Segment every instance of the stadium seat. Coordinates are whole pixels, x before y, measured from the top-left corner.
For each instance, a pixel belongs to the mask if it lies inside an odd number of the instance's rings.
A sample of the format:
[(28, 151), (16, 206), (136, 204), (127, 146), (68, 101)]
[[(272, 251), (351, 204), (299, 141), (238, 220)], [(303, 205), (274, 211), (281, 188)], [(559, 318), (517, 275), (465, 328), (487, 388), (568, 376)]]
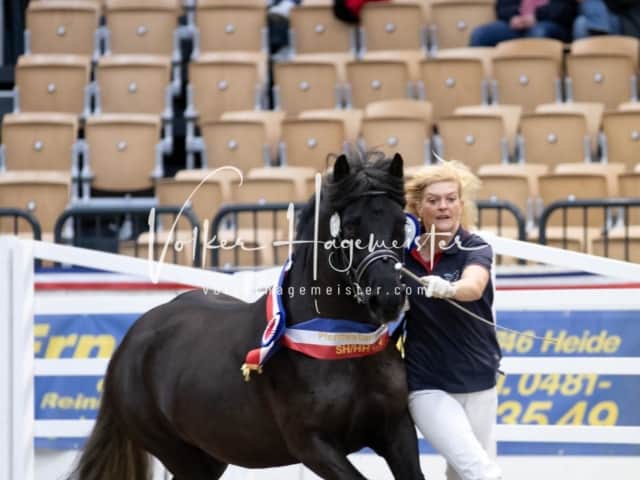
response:
[(262, 52), (266, 54), (267, 48), (266, 7), (264, 2), (249, 2), (245, 0), (240, 2), (226, 2), (218, 0), (198, 0), (196, 7), (196, 21), (197, 31), (194, 41), (194, 57), (207, 52), (226, 52), (235, 51)]
[(430, 33), (431, 50), (460, 47), (466, 47), (469, 43), (471, 33), (475, 27), (495, 20), (495, 9), (493, 0), (450, 0), (446, 1), (431, 1), (431, 13), (432, 25)]
[[(84, 167), (91, 170), (85, 176), (85, 180), (90, 176), (92, 187), (99, 190), (122, 194), (151, 189), (155, 180), (163, 176), (162, 154), (164, 150), (160, 135), (161, 127), (161, 120), (159, 116), (144, 114), (127, 114), (104, 114), (87, 117), (85, 129), (86, 148), (84, 152)], [(89, 196), (88, 183), (85, 181), (84, 198)]]
[(625, 164), (630, 171), (640, 158), (640, 110), (637, 111), (609, 111), (604, 113), (602, 125), (603, 134), (602, 143), (602, 151), (603, 159), (609, 162), (616, 162)]
[(370, 118), (399, 117), (404, 117), (420, 119), (425, 122), (426, 131), (430, 133), (432, 129), (432, 107), (430, 103), (422, 100), (406, 99), (395, 99), (391, 100), (385, 100), (369, 103), (366, 107), (364, 113), (365, 117)]
[(80, 2), (73, 0), (53, 0), (44, 2), (30, 2), (26, 11), (25, 54), (73, 54), (96, 58), (99, 53), (99, 46), (97, 40), (97, 30), (99, 23), (99, 6), (92, 2)]
[(503, 56), (514, 56), (549, 57), (553, 59), (556, 64), (561, 68), (562, 66), (564, 51), (564, 44), (558, 40), (550, 38), (519, 38), (511, 40), (499, 42), (495, 48), (496, 55)]
[(403, 60), (363, 60), (355, 62), (348, 62), (347, 67), (347, 105), (354, 108), (363, 108), (369, 103), (382, 100), (410, 98), (414, 98), (414, 87), (411, 81), (409, 67)]
[(453, 114), (454, 110), (458, 107), (466, 105), (473, 105), (488, 103), (488, 99), (483, 65), (482, 60), (475, 58), (437, 58), (425, 59), (421, 64), (421, 82), (419, 88), (424, 94), (420, 96), (433, 104), (433, 120), (436, 124), (441, 117)]
[(536, 113), (578, 113), (584, 115), (586, 121), (587, 131), (591, 141), (591, 155), (594, 160), (597, 156), (598, 141), (600, 130), (602, 123), (602, 117), (604, 109), (604, 105), (596, 102), (591, 103), (587, 102), (573, 102), (559, 103), (544, 104), (538, 105), (535, 110)]
[(635, 225), (628, 228), (618, 227), (607, 231), (606, 240), (604, 234), (593, 239), (593, 246), (592, 253), (595, 255), (605, 256), (608, 258), (627, 261), (636, 263), (640, 263), (640, 226)]
[(18, 58), (15, 72), (17, 93), (15, 102), (16, 110), (24, 112), (50, 112), (69, 113), (77, 115), (88, 113), (88, 92), (87, 88), (90, 72), (90, 58), (85, 56), (71, 55), (37, 55), (24, 55)]
[(215, 168), (228, 165), (236, 167), (246, 174), (250, 168), (272, 165), (275, 159), (271, 157), (268, 131), (264, 121), (258, 120), (225, 119), (227, 120), (210, 120), (200, 123), (200, 127), (204, 149), (202, 162), (203, 168)]
[(44, 113), (12, 113), (4, 116), (2, 123), (2, 170), (57, 170), (69, 174), (78, 167), (72, 163), (74, 145), (78, 134), (78, 122), (76, 116), (68, 114)]
[(109, 0), (106, 5), (106, 41), (105, 50), (110, 54), (134, 54), (163, 55), (178, 60), (180, 59), (180, 49), (177, 31), (178, 18), (181, 12), (180, 0), (153, 0), (149, 1), (129, 0)]
[(274, 63), (274, 80), (273, 95), (275, 108), (283, 111), (289, 116), (294, 116), (305, 110), (338, 108), (342, 106), (343, 100), (342, 90), (340, 86), (338, 69), (334, 63), (328, 62), (317, 62), (293, 61), (293, 62)]
[[(547, 244), (587, 253), (591, 253), (593, 239), (600, 235), (603, 229), (610, 226), (612, 212), (599, 208), (587, 208), (586, 213), (580, 208), (571, 208), (566, 211), (566, 221), (562, 209), (554, 211), (550, 216), (546, 225), (546, 232)], [(608, 185), (606, 176), (599, 173), (578, 172), (570, 173), (556, 173), (545, 175), (539, 177), (539, 188), (540, 196), (545, 207), (556, 201), (569, 201), (583, 199), (600, 199), (608, 197)]]
[(266, 100), (266, 67), (261, 59), (250, 53), (238, 53), (233, 55), (234, 59), (216, 54), (204, 54), (189, 63), (189, 84), (187, 88), (187, 110), (184, 117), (190, 118), (196, 114), (200, 121), (218, 119), (224, 111), (249, 110), (264, 107)]
[(492, 104), (488, 105), (472, 105), (457, 107), (454, 111), (454, 115), (463, 114), (468, 114), (484, 116), (499, 116), (503, 120), (505, 132), (508, 142), (510, 158), (515, 158), (515, 150), (517, 134), (519, 129), (520, 119), (522, 112), (522, 108), (517, 105), (507, 105)]
[(571, 45), (571, 52), (567, 57), (567, 86), (568, 98), (575, 101), (598, 102), (604, 103), (606, 109), (616, 109), (620, 103), (637, 99), (638, 40), (632, 37), (610, 36), (598, 36), (574, 41)]
[(159, 115), (165, 114), (170, 121), (172, 115), (171, 74), (171, 57), (152, 55), (108, 55), (100, 58), (95, 70), (96, 84), (96, 113), (145, 113)]
[[(493, 199), (510, 202), (516, 206), (525, 217), (527, 224), (527, 232), (533, 228), (540, 210), (538, 180), (540, 176), (548, 173), (549, 166), (540, 164), (486, 164), (479, 167), (477, 173), (482, 182), (482, 186), (477, 199), (488, 200)], [(488, 228), (493, 230), (497, 230), (498, 220), (496, 213), (492, 211), (487, 211), (482, 214), (480, 227), (484, 229)], [(506, 227), (505, 235), (510, 233), (515, 239), (515, 223), (512, 215), (505, 212), (500, 220), (500, 224)]]
[(285, 117), (285, 113), (280, 111), (266, 110), (247, 110), (245, 111), (234, 111), (224, 112), (221, 116), (221, 120), (245, 120), (262, 122), (265, 126), (267, 137), (267, 142), (270, 148), (270, 157), (274, 162), (278, 157), (278, 150), (281, 137), (281, 124)]
[(306, 110), (299, 113), (299, 118), (304, 119), (338, 119), (344, 122), (345, 133), (345, 139), (347, 142), (354, 143), (358, 141), (361, 127), (361, 123), (364, 113), (362, 109), (321, 109), (317, 110)]
[(542, 163), (552, 166), (562, 162), (567, 163), (585, 162), (590, 161), (591, 144), (585, 116), (579, 113), (535, 113), (522, 115), (520, 123), (520, 137), (519, 160), (529, 163)]
[(450, 116), (441, 117), (438, 123), (438, 131), (441, 144), (439, 150), (442, 157), (448, 160), (460, 160), (474, 170), (484, 164), (505, 163), (509, 162), (509, 152), (507, 135), (504, 122), (501, 116), (494, 116), (470, 114), (458, 114)]
[(430, 136), (431, 132), (427, 130), (427, 126), (423, 119), (402, 117), (388, 117), (368, 118), (364, 117), (362, 124), (362, 141), (366, 149), (383, 151), (387, 156), (391, 156), (398, 152), (403, 156), (405, 166), (416, 166), (430, 163), (431, 157), (431, 145)]
[(280, 158), (283, 165), (288, 166), (308, 167), (318, 172), (324, 172), (329, 165), (329, 155), (336, 155), (342, 152), (346, 139), (345, 128), (343, 120), (335, 118), (290, 118), (284, 120), (282, 124), (282, 140), (280, 146)]
[(560, 67), (552, 57), (542, 56), (501, 55), (497, 52), (493, 62), (492, 99), (493, 103), (520, 105), (525, 113), (530, 113), (534, 111), (537, 105), (547, 103), (562, 101), (561, 84), (561, 72)]
[(426, 26), (423, 22), (422, 7), (416, 3), (371, 2), (364, 5), (360, 13), (360, 23), (359, 32), (361, 53), (379, 50), (421, 50), (426, 51)]
[(331, 3), (323, 5), (313, 4), (309, 5), (306, 2), (293, 8), (290, 13), (289, 43), (292, 55), (325, 53), (354, 55), (356, 49), (354, 28), (335, 17)]
[[(619, 195), (624, 198), (638, 198), (638, 192), (640, 192), (640, 169), (636, 169), (635, 171), (619, 175), (618, 179)], [(627, 225), (640, 226), (640, 207), (634, 207), (629, 210), (625, 217), (625, 212), (620, 212), (619, 223)]]
[[(57, 219), (70, 202), (70, 175), (66, 172), (42, 171), (14, 171), (0, 173), (0, 208), (16, 208), (28, 211), (38, 220), (43, 233), (43, 238), (52, 239), (52, 234)], [(18, 219), (16, 231), (13, 219), (0, 219), (0, 232), (7, 233), (16, 233), (32, 231), (23, 220)]]

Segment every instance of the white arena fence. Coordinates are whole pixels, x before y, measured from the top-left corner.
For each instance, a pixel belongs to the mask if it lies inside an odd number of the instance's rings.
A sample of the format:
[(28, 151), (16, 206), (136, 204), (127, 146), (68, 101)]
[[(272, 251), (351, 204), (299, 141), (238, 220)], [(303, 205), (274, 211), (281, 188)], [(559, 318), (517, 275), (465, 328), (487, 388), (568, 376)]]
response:
[[(0, 479), (33, 480), (35, 460), (34, 437), (78, 438), (86, 436), (92, 427), (93, 419), (47, 420), (34, 418), (34, 388), (36, 376), (58, 375), (71, 376), (103, 376), (108, 359), (34, 359), (34, 307), (35, 303), (33, 261), (39, 259), (148, 278), (155, 276), (156, 281), (176, 283), (219, 291), (249, 301), (275, 281), (278, 269), (235, 274), (232, 282), (226, 274), (166, 264), (161, 267), (144, 260), (107, 253), (7, 236), (0, 238), (0, 307), (2, 311), (0, 326), (0, 426)], [(640, 281), (640, 265), (624, 262), (503, 238), (487, 233), (482, 233), (498, 254), (634, 282)], [(587, 425), (499, 424), (497, 432), (499, 442), (541, 442), (640, 445), (640, 425), (592, 425)], [(609, 357), (580, 356), (504, 357), (502, 367), (507, 374), (539, 374), (640, 375), (640, 345), (635, 345), (634, 355)], [(561, 290), (542, 290), (539, 303), (522, 304), (522, 291), (500, 291), (496, 299), (499, 308), (516, 311), (539, 308), (545, 310), (551, 305), (557, 310), (581, 308), (607, 308), (613, 305), (616, 309), (640, 311), (640, 289), (632, 293), (624, 289), (590, 289), (577, 306), (576, 298)], [(139, 311), (145, 311), (148, 305), (142, 300)], [(602, 412), (592, 412), (596, 421)], [(534, 411), (529, 415), (542, 415)]]

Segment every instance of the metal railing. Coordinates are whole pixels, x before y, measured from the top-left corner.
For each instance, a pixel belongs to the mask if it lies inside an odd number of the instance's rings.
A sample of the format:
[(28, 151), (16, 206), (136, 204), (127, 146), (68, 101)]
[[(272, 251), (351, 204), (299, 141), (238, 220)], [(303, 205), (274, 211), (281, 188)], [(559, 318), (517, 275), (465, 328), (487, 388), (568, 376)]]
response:
[[(540, 215), (539, 226), (540, 230), (539, 243), (545, 245), (548, 241), (548, 232), (550, 216), (555, 212), (561, 211), (562, 225), (561, 246), (566, 249), (569, 241), (568, 228), (574, 226), (582, 227), (582, 250), (585, 252), (589, 251), (589, 242), (592, 240), (589, 235), (589, 229), (597, 228), (602, 238), (604, 256), (609, 256), (610, 235), (614, 231), (622, 232), (622, 239), (624, 243), (624, 259), (629, 261), (630, 255), (629, 247), (631, 238), (630, 231), (630, 209), (637, 208), (640, 214), (640, 198), (613, 198), (611, 199), (571, 199), (554, 202), (544, 208)], [(569, 225), (568, 216), (570, 210), (577, 210), (581, 212), (582, 220), (580, 225)], [(595, 210), (602, 210), (602, 222), (594, 225), (589, 223), (589, 212)]]
[[(74, 245), (103, 251), (118, 252), (123, 243), (127, 242), (132, 247), (134, 256), (138, 257), (142, 246), (139, 237), (144, 234), (154, 232), (156, 241), (152, 242), (151, 238), (144, 244), (151, 248), (162, 247), (165, 239), (160, 240), (157, 233), (170, 230), (166, 225), (172, 225), (179, 215), (190, 223), (192, 238), (187, 242), (193, 246), (192, 265), (200, 265), (201, 246), (199, 239), (200, 226), (199, 221), (189, 206), (180, 212), (183, 206), (116, 205), (72, 205), (58, 217), (54, 229), (54, 243), (70, 243)], [(174, 263), (178, 263), (178, 255), (181, 249), (177, 247), (177, 238), (175, 234), (170, 244)], [(158, 221), (161, 216), (171, 216), (169, 224)], [(155, 209), (155, 217), (150, 219), (151, 208)], [(181, 241), (183, 247), (186, 242)]]
[(524, 241), (526, 240), (526, 220), (524, 215), (518, 207), (512, 203), (508, 201), (494, 199), (482, 200), (476, 202), (479, 213), (478, 217), (478, 227), (483, 228), (483, 212), (491, 210), (496, 210), (496, 223), (491, 226), (496, 228), (498, 235), (501, 235), (504, 226), (503, 212), (506, 212), (515, 219), (517, 232), (517, 239)]

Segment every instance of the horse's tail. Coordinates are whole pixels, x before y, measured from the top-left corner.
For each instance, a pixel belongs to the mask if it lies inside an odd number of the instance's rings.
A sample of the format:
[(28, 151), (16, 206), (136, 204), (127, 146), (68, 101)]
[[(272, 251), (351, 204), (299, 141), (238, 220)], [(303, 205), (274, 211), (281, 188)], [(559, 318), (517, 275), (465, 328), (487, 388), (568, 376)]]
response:
[(149, 478), (150, 461), (148, 453), (135, 444), (126, 434), (116, 416), (106, 391), (105, 391), (102, 398), (101, 405), (96, 422), (91, 434), (86, 443), (78, 463), (68, 480), (145, 480)]

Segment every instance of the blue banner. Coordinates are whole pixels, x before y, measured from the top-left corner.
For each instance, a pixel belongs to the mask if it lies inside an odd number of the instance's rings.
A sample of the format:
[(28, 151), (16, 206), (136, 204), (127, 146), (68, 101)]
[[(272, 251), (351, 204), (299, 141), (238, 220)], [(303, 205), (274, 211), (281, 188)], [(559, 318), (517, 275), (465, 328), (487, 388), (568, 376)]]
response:
[[(498, 387), (499, 395), (498, 422), (505, 424), (640, 426), (640, 410), (637, 403), (640, 396), (640, 375), (554, 374), (530, 374), (499, 376)], [(498, 311), (498, 324), (556, 341), (551, 343), (520, 336), (511, 332), (499, 331), (498, 336), (505, 356), (570, 356), (615, 357), (640, 356), (640, 312), (634, 311)], [(35, 350), (37, 358), (109, 358), (131, 324), (140, 316), (136, 314), (99, 314), (35, 315)], [(97, 413), (102, 386), (102, 376), (41, 376), (36, 378), (35, 403), (35, 419), (94, 419)], [(640, 455), (640, 446), (575, 444), (536, 444), (516, 442), (499, 444), (501, 454), (548, 454), (552, 453)], [(35, 447), (65, 449), (78, 447), (83, 439), (51, 439), (37, 438)], [(421, 445), (421, 451), (429, 451), (428, 447)]]

